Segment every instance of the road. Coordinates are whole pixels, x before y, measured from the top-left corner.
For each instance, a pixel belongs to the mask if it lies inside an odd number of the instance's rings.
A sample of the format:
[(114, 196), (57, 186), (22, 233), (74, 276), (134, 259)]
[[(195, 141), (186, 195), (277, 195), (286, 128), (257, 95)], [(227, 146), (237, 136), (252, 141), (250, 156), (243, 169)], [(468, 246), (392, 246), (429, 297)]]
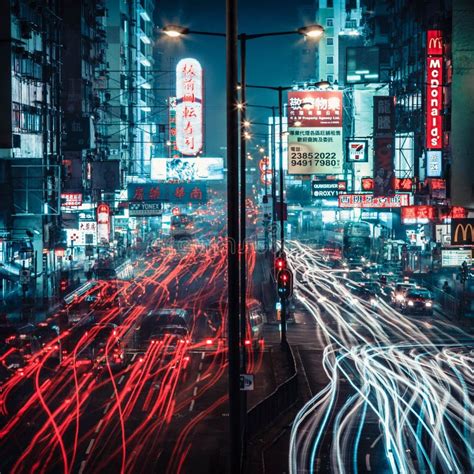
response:
[[(0, 472), (135, 472), (179, 472), (208, 473), (225, 471), (227, 459), (227, 364), (223, 337), (225, 333), (226, 265), (224, 242), (216, 239), (204, 247), (188, 243), (184, 249), (164, 248), (159, 255), (150, 255), (137, 261), (133, 279), (129, 281), (101, 282), (73, 301), (67, 309), (76, 322), (71, 326), (65, 325), (64, 318), (57, 315), (50, 318), (62, 327), (60, 333), (0, 384)], [(146, 347), (136, 346), (134, 336), (148, 312), (167, 307), (185, 308), (193, 315), (193, 327), (189, 340), (176, 341), (170, 337), (150, 341)], [(264, 353), (250, 351), (249, 370), (257, 374), (262, 369)], [(221, 315), (221, 323), (211, 325), (207, 315), (210, 307)], [(255, 266), (255, 251), (251, 248), (248, 255), (248, 268), (251, 275)]]
[(474, 386), (474, 340), (472, 334), (465, 331), (436, 311), (434, 316), (411, 316), (401, 314), (382, 299), (376, 306), (351, 294), (347, 288), (344, 273), (325, 266), (320, 250), (293, 241), (288, 252), (290, 264), (295, 273), (295, 291), (302, 309), (297, 317), (297, 327), (289, 330), (289, 338), (302, 363), (311, 396), (294, 420), (289, 438), (289, 473), (332, 472), (336, 473), (351, 472), (458, 472), (474, 472), (473, 438), (474, 434), (473, 400)]

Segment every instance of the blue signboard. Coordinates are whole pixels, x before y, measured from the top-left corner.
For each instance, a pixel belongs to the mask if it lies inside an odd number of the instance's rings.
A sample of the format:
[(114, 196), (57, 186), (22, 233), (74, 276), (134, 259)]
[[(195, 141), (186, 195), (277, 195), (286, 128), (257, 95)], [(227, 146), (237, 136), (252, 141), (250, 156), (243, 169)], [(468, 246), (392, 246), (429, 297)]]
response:
[(174, 203), (202, 203), (207, 201), (207, 191), (206, 182), (201, 181), (197, 181), (192, 183), (132, 183), (128, 185), (128, 199), (130, 202), (159, 201)]

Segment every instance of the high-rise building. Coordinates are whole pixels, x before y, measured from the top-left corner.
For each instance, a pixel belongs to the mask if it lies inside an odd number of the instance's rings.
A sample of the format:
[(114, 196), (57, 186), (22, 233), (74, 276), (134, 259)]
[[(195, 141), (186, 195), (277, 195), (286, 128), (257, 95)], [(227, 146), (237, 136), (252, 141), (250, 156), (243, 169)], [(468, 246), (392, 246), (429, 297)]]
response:
[(24, 296), (49, 297), (54, 283), (56, 262), (54, 249), (59, 237), (60, 197), (60, 167), (62, 132), (60, 104), (61, 30), (61, 19), (59, 13), (59, 0), (36, 2), (26, 0), (0, 1), (0, 225), (0, 270), (2, 282), (2, 296), (6, 299), (21, 288)]

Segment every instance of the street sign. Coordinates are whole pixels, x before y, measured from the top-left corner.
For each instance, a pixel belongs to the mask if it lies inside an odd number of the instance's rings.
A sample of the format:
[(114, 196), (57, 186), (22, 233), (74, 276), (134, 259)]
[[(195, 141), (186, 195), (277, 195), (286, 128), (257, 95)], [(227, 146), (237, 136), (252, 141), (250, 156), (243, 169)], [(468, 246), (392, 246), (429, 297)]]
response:
[(162, 206), (161, 202), (141, 201), (143, 202), (129, 202), (129, 216), (133, 217), (136, 216), (158, 216), (162, 215)]
[(243, 391), (253, 391), (254, 389), (254, 375), (252, 374), (241, 374), (240, 377), (240, 390)]

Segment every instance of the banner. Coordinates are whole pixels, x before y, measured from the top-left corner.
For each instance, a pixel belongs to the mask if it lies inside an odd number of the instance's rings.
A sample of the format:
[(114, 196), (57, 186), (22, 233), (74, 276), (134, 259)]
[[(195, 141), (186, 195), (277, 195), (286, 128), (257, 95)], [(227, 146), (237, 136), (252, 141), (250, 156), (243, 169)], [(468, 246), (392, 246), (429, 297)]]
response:
[(341, 91), (289, 91), (288, 99), (288, 174), (317, 174), (321, 175), (334, 174), (339, 174), (343, 172), (343, 161), (342, 104), (343, 96)]
[(218, 157), (214, 158), (207, 157), (197, 158), (151, 158), (151, 179), (161, 181), (181, 181), (179, 182), (202, 180), (224, 180), (223, 159)]
[(395, 136), (394, 132), (395, 128), (394, 117), (394, 97), (390, 96), (374, 96), (374, 196), (387, 196), (394, 193), (394, 148)]

